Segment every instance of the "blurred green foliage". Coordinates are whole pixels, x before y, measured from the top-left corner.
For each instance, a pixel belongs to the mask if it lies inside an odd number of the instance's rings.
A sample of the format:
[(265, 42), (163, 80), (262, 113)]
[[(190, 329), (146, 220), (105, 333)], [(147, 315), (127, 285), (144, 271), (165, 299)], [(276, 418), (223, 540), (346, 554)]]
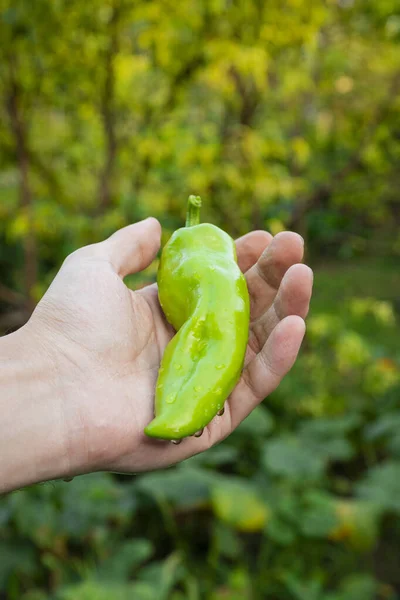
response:
[[(276, 392), (259, 406), (225, 442), (172, 468), (132, 477), (98, 474), (75, 478), (71, 483), (57, 482), (35, 486), (9, 495), (0, 502), (0, 589), (7, 590), (5, 598), (29, 600), (175, 599), (276, 598), (284, 600), (356, 600), (397, 599), (399, 587), (400, 483), (400, 350), (388, 356), (386, 342), (400, 333), (391, 304), (385, 300), (350, 296), (341, 306), (334, 297), (309, 317), (309, 334), (295, 369)], [(315, 303), (318, 307), (324, 288), (317, 284)], [(317, 270), (317, 281), (327, 275)]]
[[(119, 227), (152, 214), (161, 220), (165, 238), (182, 222), (186, 196), (192, 192), (204, 197), (204, 216), (235, 236), (260, 227), (275, 233), (291, 227), (306, 237), (310, 263), (316, 266), (315, 295), (302, 354), (291, 375), (224, 443), (171, 469), (132, 477), (99, 474), (37, 486), (0, 499), (0, 597), (9, 600), (198, 600), (274, 599), (281, 600), (394, 600), (400, 597), (400, 363), (398, 314), (400, 287), (399, 185), (400, 133), (400, 1), (394, 0), (189, 0), (181, 3), (170, 0), (1, 0), (0, 7), (0, 329), (3, 334), (22, 325), (67, 254), (79, 246), (102, 239)], [(157, 261), (146, 272), (127, 281), (136, 287), (155, 279)]]
[(400, 20), (398, 0), (314, 0), (191, 0), (183, 3), (166, 0), (52, 0), (2, 0), (0, 18), (0, 269), (3, 285), (31, 296), (32, 303), (40, 297), (65, 256), (78, 246), (103, 238), (120, 226), (151, 214), (160, 219), (167, 234), (183, 220), (183, 202), (190, 192), (205, 197), (204, 216), (236, 235), (255, 228), (268, 228), (274, 233), (291, 226), (305, 235), (315, 253), (346, 258), (372, 251), (400, 256), (400, 240), (395, 226), (399, 224), (400, 92), (399, 42)]

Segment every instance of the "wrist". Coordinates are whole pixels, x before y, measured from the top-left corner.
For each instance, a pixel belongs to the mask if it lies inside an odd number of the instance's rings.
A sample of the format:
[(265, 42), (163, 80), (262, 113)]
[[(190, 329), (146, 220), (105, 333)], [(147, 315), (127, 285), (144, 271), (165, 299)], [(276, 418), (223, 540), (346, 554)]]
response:
[(35, 483), (70, 475), (70, 461), (66, 431), (66, 426), (62, 408), (62, 401), (58, 389), (56, 371), (51, 357), (27, 325), (20, 330), (0, 339), (0, 493)]

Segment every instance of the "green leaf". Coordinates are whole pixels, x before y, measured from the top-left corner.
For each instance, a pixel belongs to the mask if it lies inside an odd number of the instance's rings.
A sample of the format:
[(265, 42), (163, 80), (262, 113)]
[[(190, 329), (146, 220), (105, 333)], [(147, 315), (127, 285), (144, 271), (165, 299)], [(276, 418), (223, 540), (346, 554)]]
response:
[(300, 439), (294, 436), (284, 435), (266, 443), (264, 450), (263, 462), (268, 471), (276, 475), (286, 477), (298, 481), (309, 482), (317, 479), (322, 475), (324, 468), (324, 459), (313, 451), (312, 449), (302, 444)]
[(243, 422), (236, 428), (235, 432), (239, 434), (254, 437), (263, 437), (269, 435), (274, 428), (274, 419), (268, 410), (262, 405), (260, 405), (253, 410)]
[(370, 442), (381, 443), (386, 450), (395, 458), (400, 458), (400, 412), (396, 411), (383, 415), (365, 429), (365, 439)]
[(300, 528), (303, 534), (308, 537), (318, 537), (327, 538), (338, 523), (338, 518), (335, 509), (333, 498), (325, 494), (317, 492), (312, 492), (306, 495), (304, 512), (301, 513), (300, 522)]
[(63, 588), (56, 595), (56, 600), (111, 600), (133, 600), (158, 600), (151, 586), (143, 584), (113, 584), (101, 582), (94, 580), (89, 580), (79, 584)]
[(392, 438), (388, 441), (387, 446), (388, 451), (393, 457), (394, 458), (400, 459), (400, 432), (396, 433), (398, 434), (392, 436)]
[(31, 590), (21, 595), (21, 600), (51, 600), (47, 593), (44, 592), (40, 590)]
[(142, 569), (139, 575), (141, 582), (151, 583), (155, 599), (156, 600), (167, 600), (169, 594), (177, 582), (185, 579), (186, 573), (180, 553), (174, 552), (167, 557), (164, 561), (156, 562)]
[(98, 568), (100, 579), (107, 581), (119, 581), (117, 582), (127, 581), (132, 571), (150, 558), (153, 553), (153, 547), (151, 541), (144, 539), (135, 539), (126, 541), (121, 543), (111, 552), (110, 556), (101, 562)]
[(375, 600), (378, 596), (378, 590), (379, 586), (377, 581), (370, 575), (362, 574), (354, 574), (343, 580), (337, 593), (327, 595), (325, 600)]
[(33, 575), (37, 569), (37, 558), (35, 554), (34, 547), (25, 542), (16, 540), (15, 542), (4, 542), (0, 540), (0, 554), (1, 558), (0, 565), (0, 585), (3, 589), (6, 587), (7, 579), (10, 575), (14, 573), (21, 577), (25, 575)]
[(297, 436), (287, 434), (270, 440), (265, 446), (263, 462), (267, 469), (274, 474), (290, 478), (297, 481), (312, 481), (318, 479), (323, 473), (329, 461), (342, 460), (349, 460), (354, 454), (354, 449), (348, 441), (343, 437), (345, 433), (358, 426), (360, 420), (358, 415), (345, 417), (328, 419), (317, 419), (304, 422), (299, 428)]
[(225, 441), (217, 445), (188, 459), (182, 463), (182, 467), (191, 466), (200, 466), (215, 467), (228, 464), (235, 463), (238, 457), (238, 450)]
[(320, 600), (321, 596), (322, 586), (321, 582), (317, 579), (306, 582), (295, 575), (294, 573), (288, 572), (282, 578), (286, 587), (290, 593), (293, 600)]
[(219, 552), (223, 556), (233, 559), (237, 559), (240, 560), (240, 553), (242, 549), (240, 542), (239, 534), (233, 529), (225, 523), (220, 521), (216, 521), (214, 527), (214, 535)]
[(24, 493), (18, 493), (13, 498), (13, 519), (18, 531), (34, 541), (40, 547), (51, 545), (58, 533), (58, 513), (55, 505), (47, 499), (30, 496)]
[(400, 431), (400, 414), (399, 410), (394, 412), (388, 413), (381, 416), (375, 421), (371, 424), (365, 429), (365, 436), (366, 440), (370, 441), (374, 441), (386, 438), (387, 437), (391, 437), (396, 434)]
[(383, 510), (396, 513), (400, 515), (400, 462), (388, 461), (387, 462), (374, 468), (369, 471), (364, 480), (359, 483), (356, 488), (359, 496), (377, 505)]
[(2, 527), (6, 525), (9, 521), (11, 517), (12, 513), (10, 504), (5, 501), (2, 503), (4, 504), (0, 504), (0, 527)]
[(158, 500), (166, 500), (170, 502), (175, 506), (187, 509), (206, 505), (210, 499), (210, 486), (213, 480), (213, 474), (201, 469), (187, 466), (142, 475), (137, 482), (137, 489), (143, 491)]
[(134, 514), (137, 503), (135, 492), (132, 488), (118, 484), (110, 474), (103, 473), (77, 477), (67, 484), (63, 484), (61, 504), (62, 508), (59, 524), (60, 528), (71, 536), (80, 539), (82, 535), (91, 532), (96, 525), (103, 525), (108, 518), (121, 522), (125, 522)]
[(355, 450), (350, 443), (344, 436), (356, 428), (360, 425), (361, 420), (359, 415), (350, 415), (345, 417), (338, 417), (329, 419), (316, 419), (304, 422), (299, 429), (299, 435), (302, 443), (326, 461), (343, 461), (348, 460), (354, 456)]
[(271, 519), (266, 530), (266, 536), (273, 541), (279, 545), (285, 546), (289, 546), (293, 544), (296, 538), (296, 530), (293, 524), (287, 523), (274, 513)]
[(350, 414), (344, 416), (334, 417), (327, 419), (323, 418), (315, 419), (303, 422), (299, 430), (303, 435), (317, 438), (326, 437), (335, 437), (339, 435), (344, 435), (358, 428), (362, 422), (361, 416), (358, 414)]

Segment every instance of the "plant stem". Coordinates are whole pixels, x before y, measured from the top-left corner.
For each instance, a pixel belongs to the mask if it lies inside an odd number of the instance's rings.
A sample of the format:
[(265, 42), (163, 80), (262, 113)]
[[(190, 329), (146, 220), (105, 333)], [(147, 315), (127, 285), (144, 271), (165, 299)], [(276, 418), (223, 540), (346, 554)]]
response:
[(197, 225), (200, 223), (200, 218), (201, 198), (198, 196), (190, 195), (188, 201), (187, 208), (186, 227), (189, 227)]

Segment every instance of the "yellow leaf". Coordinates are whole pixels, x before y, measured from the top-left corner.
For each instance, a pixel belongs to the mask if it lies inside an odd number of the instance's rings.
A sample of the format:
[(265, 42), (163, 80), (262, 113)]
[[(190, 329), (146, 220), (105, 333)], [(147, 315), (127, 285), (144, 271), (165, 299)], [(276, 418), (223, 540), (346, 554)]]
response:
[(382, 395), (400, 382), (400, 373), (395, 362), (387, 358), (377, 359), (373, 364), (368, 366), (363, 383), (363, 387), (367, 393), (377, 396)]
[(276, 218), (272, 218), (268, 220), (267, 221), (267, 230), (271, 232), (274, 236), (278, 233), (279, 233), (285, 230), (285, 227), (282, 221)]
[(304, 138), (300, 137), (295, 137), (292, 141), (292, 149), (295, 156), (296, 161), (300, 166), (304, 166), (308, 162), (310, 155), (310, 146)]
[(16, 216), (13, 221), (12, 220), (8, 229), (8, 234), (11, 239), (16, 240), (21, 239), (25, 237), (29, 230), (29, 222), (27, 214), (24, 212), (20, 211)]
[(378, 533), (378, 528), (379, 514), (375, 507), (366, 502), (352, 499), (340, 500), (335, 502), (335, 510), (338, 522), (329, 536), (332, 540), (346, 542), (351, 545), (354, 549), (361, 551), (371, 550), (376, 540)]
[(341, 335), (337, 342), (336, 347), (338, 366), (341, 371), (345, 371), (364, 366), (369, 361), (371, 356), (369, 347), (368, 346), (363, 338), (355, 332), (350, 331)]
[(345, 94), (349, 92), (353, 89), (354, 83), (353, 79), (347, 76), (341, 76), (336, 80), (335, 85), (337, 91), (342, 94)]
[(239, 531), (252, 532), (263, 530), (268, 520), (270, 512), (268, 507), (260, 498), (254, 489), (247, 482), (235, 481), (225, 481), (221, 484), (216, 486), (212, 491), (212, 504), (214, 511), (219, 518)]

